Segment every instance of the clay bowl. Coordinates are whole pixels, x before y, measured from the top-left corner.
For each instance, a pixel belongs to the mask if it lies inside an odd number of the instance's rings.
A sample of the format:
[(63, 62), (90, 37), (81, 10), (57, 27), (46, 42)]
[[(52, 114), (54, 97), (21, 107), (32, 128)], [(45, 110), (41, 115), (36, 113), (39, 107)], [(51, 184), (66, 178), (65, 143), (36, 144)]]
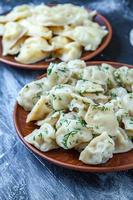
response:
[[(92, 52), (90, 51), (83, 51), (81, 58), (81, 59), (86, 61), (89, 60), (97, 55), (105, 49), (109, 43), (112, 37), (112, 29), (110, 24), (108, 20), (104, 17), (98, 13), (97, 13), (95, 17), (94, 18), (94, 22), (97, 22), (99, 25), (104, 26), (105, 26), (108, 31), (108, 35), (104, 38), (102, 42), (96, 50)], [(47, 68), (52, 59), (48, 61), (44, 60), (33, 64), (23, 64), (18, 62), (13, 58), (15, 57), (10, 55), (4, 56), (2, 54), (2, 38), (0, 38), (0, 61), (2, 62), (18, 68), (30, 69), (34, 70), (43, 69)], [(55, 59), (54, 62), (60, 62), (60, 60), (59, 59)], [(88, 11), (89, 12), (91, 11), (86, 8)]]
[[(47, 160), (57, 165), (67, 168), (79, 171), (88, 172), (107, 172), (124, 170), (131, 169), (133, 168), (133, 150), (128, 152), (119, 154), (115, 154), (112, 159), (110, 159), (107, 163), (99, 165), (91, 166), (93, 165), (87, 165), (78, 160), (79, 154), (79, 153), (74, 150), (67, 150), (59, 149), (50, 151), (45, 153), (40, 151), (30, 144), (27, 143), (24, 139), (24, 137), (33, 131), (37, 127), (33, 122), (26, 124), (26, 119), (28, 112), (27, 112), (20, 106), (19, 106), (17, 102), (14, 109), (14, 122), (17, 133), (22, 142), (31, 150), (38, 155)], [(120, 67), (124, 65), (129, 66), (127, 67), (132, 68), (133, 66), (131, 66), (124, 64), (112, 62), (105, 62), (111, 64), (112, 66), (116, 68)], [(92, 62), (87, 62), (88, 65), (95, 65), (103, 63), (103, 61), (96, 61)], [(40, 77), (42, 78), (44, 75)]]

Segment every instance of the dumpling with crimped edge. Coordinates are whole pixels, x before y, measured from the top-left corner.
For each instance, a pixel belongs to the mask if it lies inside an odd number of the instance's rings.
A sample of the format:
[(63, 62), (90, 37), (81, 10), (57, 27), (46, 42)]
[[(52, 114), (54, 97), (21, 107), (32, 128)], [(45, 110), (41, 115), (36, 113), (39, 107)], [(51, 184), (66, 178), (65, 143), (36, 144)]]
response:
[(100, 134), (104, 132), (107, 132), (109, 136), (114, 136), (118, 133), (117, 132), (119, 125), (117, 119), (113, 110), (103, 105), (90, 105), (88, 110), (85, 116), (85, 120), (87, 124), (87, 126), (93, 128), (95, 134)]
[(55, 50), (64, 48), (64, 46), (65, 46), (69, 43), (70, 43), (71, 40), (63, 36), (59, 36), (61, 35), (57, 36), (56, 36), (51, 39), (50, 42), (54, 49)]
[(66, 27), (66, 28), (61, 34), (64, 36), (68, 37), (73, 40), (77, 42), (82, 46), (84, 47), (86, 51), (92, 51), (96, 50), (96, 49), (100, 44), (101, 43), (103, 38), (107, 35), (108, 31), (106, 30), (105, 30), (97, 24), (99, 26), (94, 26), (92, 21), (92, 23), (91, 26), (87, 27), (88, 26), (82, 26), (70, 27)]
[(17, 23), (15, 22), (9, 22), (5, 25), (4, 30), (4, 32), (2, 40), (2, 53), (4, 56), (7, 55), (10, 50), (16, 43), (16, 42), (24, 36), (27, 30)]
[(24, 19), (19, 21), (18, 23), (27, 29), (27, 33), (26, 34), (27, 36), (38, 37), (44, 37), (42, 38), (48, 39), (52, 38), (52, 32), (48, 27), (44, 27), (34, 23), (34, 21), (31, 21), (30, 17), (29, 19)]
[(38, 126), (42, 126), (44, 123), (48, 123), (52, 126), (55, 126), (59, 118), (61, 113), (63, 112), (61, 111), (53, 111), (49, 113), (45, 118), (45, 119), (37, 121), (36, 123)]
[(113, 157), (113, 154), (115, 147), (114, 141), (110, 138), (106, 132), (104, 132), (99, 136), (98, 136), (91, 140), (91, 141), (80, 154), (79, 161), (80, 159), (83, 163), (88, 164), (94, 165), (104, 163), (108, 161), (109, 159)]
[(8, 54), (11, 55), (17, 55), (20, 51), (21, 47), (26, 39), (26, 37), (24, 36), (18, 40), (15, 44), (16, 45), (14, 45), (9, 49)]
[(31, 111), (28, 115), (26, 120), (26, 124), (27, 123), (31, 121), (40, 120), (45, 118), (43, 117), (46, 117), (51, 111), (51, 109), (49, 105), (48, 104), (48, 98), (44, 96), (41, 96), (41, 97), (34, 106)]
[(38, 149), (44, 152), (46, 152), (53, 149), (57, 149), (58, 147), (58, 146), (55, 140), (55, 131), (54, 129), (50, 124), (46, 123), (44, 124), (38, 129), (36, 129), (30, 134), (23, 138), (26, 140), (26, 141), (34, 146)]
[(82, 49), (80, 44), (76, 42), (71, 42), (67, 44), (64, 46), (65, 47), (59, 50), (56, 50), (54, 54), (56, 55), (54, 56), (61, 59), (61, 60), (66, 62), (72, 60), (80, 58), (82, 53)]
[(59, 146), (65, 149), (71, 149), (75, 147), (77, 145), (83, 142), (89, 142), (92, 138), (92, 134), (90, 130), (85, 127), (85, 124), (82, 119), (78, 118), (74, 119), (64, 118), (65, 121), (61, 123), (63, 124), (57, 129), (56, 136), (56, 141)]
[(48, 67), (47, 71), (47, 75), (50, 87), (51, 86), (53, 86), (57, 84), (62, 84), (67, 83), (67, 82), (71, 76), (71, 71), (68, 69), (67, 64), (68, 63), (62, 62), (58, 64), (56, 63), (50, 63), (50, 65)]
[(123, 153), (131, 150), (132, 148), (133, 150), (133, 144), (131, 140), (127, 135), (127, 134), (124, 129), (120, 128), (119, 129), (119, 130), (116, 136), (113, 138), (115, 143), (115, 149), (114, 153)]
[(51, 105), (53, 109), (59, 111), (57, 110), (62, 110), (67, 109), (69, 104), (72, 99), (72, 98), (71, 94), (73, 89), (70, 85), (64, 84), (60, 84), (62, 85), (58, 85), (54, 87), (50, 90), (49, 96), (51, 104)]
[(32, 6), (28, 5), (24, 4), (26, 5), (17, 6), (13, 8), (13, 10), (6, 15), (4, 16), (0, 16), (0, 23), (4, 23), (14, 21), (16, 21), (20, 19), (26, 18), (30, 16), (31, 16), (32, 12), (31, 13), (32, 9)]
[(47, 41), (43, 38), (39, 37), (32, 37), (25, 40), (25, 41), (22, 47), (21, 47), (19, 55), (16, 58), (15, 56), (15, 60), (16, 60), (21, 63), (27, 64), (31, 64), (37, 62), (41, 60), (43, 60), (43, 59), (48, 57), (50, 51), (52, 51), (53, 47), (49, 45)]
[(76, 86), (75, 87), (75, 91), (77, 91), (77, 92), (82, 94), (87, 93), (92, 93), (99, 92), (103, 93), (104, 91), (103, 87), (100, 85), (95, 83), (88, 80), (78, 80)]
[(22, 106), (26, 111), (31, 111), (34, 106), (40, 98), (41, 96), (46, 94), (46, 90), (47, 92), (50, 88), (49, 85), (47, 81), (47, 78), (42, 78), (42, 79), (34, 81), (32, 81), (32, 82), (25, 85), (20, 91), (18, 95), (17, 100), (18, 104)]

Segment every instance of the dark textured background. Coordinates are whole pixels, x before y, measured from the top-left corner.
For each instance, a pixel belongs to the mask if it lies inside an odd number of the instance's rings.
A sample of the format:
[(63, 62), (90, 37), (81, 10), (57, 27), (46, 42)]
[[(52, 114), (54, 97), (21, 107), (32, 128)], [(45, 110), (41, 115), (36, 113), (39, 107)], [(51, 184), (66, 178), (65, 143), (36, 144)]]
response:
[[(17, 136), (14, 127), (12, 114), (15, 101), (18, 92), (24, 84), (34, 79), (38, 75), (42, 73), (41, 71), (31, 72), (33, 71), (20, 70), (13, 68), (2, 63), (0, 63), (0, 200), (74, 200), (118, 200), (133, 200), (133, 170), (122, 172), (104, 174), (93, 173), (82, 173), (69, 170), (56, 166), (38, 157), (23, 146)], [(97, 10), (105, 16), (110, 22), (113, 28), (113, 37), (109, 46), (100, 55), (92, 60), (111, 60), (120, 62), (124, 62), (129, 64), (133, 64), (133, 46), (131, 46), (129, 38), (129, 33), (133, 26), (133, 1), (119, 0), (82, 1), (64, 1), (58, 1), (58, 3), (67, 2), (71, 2), (80, 5), (86, 5), (86, 6)], [(0, 0), (0, 14), (4, 13), (8, 11), (17, 4), (27, 3), (32, 1), (20, 0), (7, 0), (9, 1)], [(34, 0), (33, 3), (47, 2), (52, 3), (57, 1), (41, 1)]]

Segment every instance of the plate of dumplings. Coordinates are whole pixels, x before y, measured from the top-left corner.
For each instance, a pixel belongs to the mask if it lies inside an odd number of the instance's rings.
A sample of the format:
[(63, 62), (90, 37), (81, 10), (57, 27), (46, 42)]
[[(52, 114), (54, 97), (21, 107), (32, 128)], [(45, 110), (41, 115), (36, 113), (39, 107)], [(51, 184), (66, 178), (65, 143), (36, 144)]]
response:
[(42, 4), (38, 5), (30, 4), (32, 5), (24, 4), (26, 5), (17, 6), (13, 8), (10, 12), (5, 15), (0, 16), (0, 61), (4, 62), (13, 66), (28, 69), (42, 69), (47, 68), (51, 61), (58, 62), (62, 61), (67, 62), (76, 59), (88, 60), (100, 53), (109, 43), (111, 39), (112, 35), (112, 29), (110, 24), (106, 18), (94, 11), (89, 10), (89, 9), (71, 4), (65, 4), (49, 5)]
[(99, 61), (89, 62), (85, 62), (79, 58), (70, 62), (50, 63), (47, 70), (47, 74), (42, 75), (37, 79), (25, 85), (18, 94), (17, 101), (14, 111), (14, 122), (18, 135), (24, 144), (35, 153), (45, 159), (53, 163), (70, 169), (87, 172), (109, 172), (129, 169), (133, 168), (133, 111), (133, 70), (132, 66), (120, 63)]

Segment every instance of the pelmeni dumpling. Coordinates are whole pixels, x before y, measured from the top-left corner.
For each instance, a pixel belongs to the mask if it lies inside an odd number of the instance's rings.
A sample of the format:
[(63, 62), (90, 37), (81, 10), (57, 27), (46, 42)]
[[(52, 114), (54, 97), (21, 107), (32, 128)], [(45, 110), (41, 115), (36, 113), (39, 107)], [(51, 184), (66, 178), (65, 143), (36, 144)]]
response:
[(115, 148), (114, 141), (110, 138), (106, 132), (104, 132), (99, 136), (98, 136), (91, 140), (91, 141), (80, 154), (79, 160), (80, 160), (86, 164), (89, 164), (94, 165), (104, 163), (108, 161), (109, 159), (113, 157), (113, 153)]
[(47, 78), (43, 78), (41, 79), (36, 81), (30, 82), (32, 83), (27, 84), (23, 87), (19, 93), (18, 98), (17, 96), (17, 100), (19, 104), (20, 105), (27, 111), (31, 111), (33, 107), (40, 98), (41, 96), (45, 94), (45, 92), (49, 90), (50, 89), (48, 84), (47, 82)]
[(122, 119), (122, 121), (124, 124), (125, 129), (128, 130), (133, 131), (133, 117), (129, 116), (124, 116)]
[(94, 92), (96, 93), (86, 93), (82, 94), (84, 98), (85, 97), (88, 99), (92, 100), (93, 104), (96, 104), (94, 103), (99, 104), (100, 103), (104, 103), (108, 102), (108, 101), (110, 97), (103, 94), (99, 92)]
[(61, 59), (61, 60), (66, 62), (72, 60), (80, 58), (82, 53), (82, 49), (80, 45), (78, 44), (80, 43), (75, 42), (71, 42), (67, 44), (64, 46), (65, 47), (61, 49), (56, 51), (55, 54), (56, 57)]
[(13, 8), (13, 10), (6, 15), (4, 16), (0, 16), (0, 23), (4, 23), (13, 21), (17, 21), (17, 20), (25, 18), (31, 15), (32, 7), (33, 6), (28, 5), (24, 4), (26, 5), (17, 6)]
[(125, 131), (121, 128), (119, 128), (119, 130), (117, 134), (114, 139), (115, 145), (115, 149), (114, 153), (121, 153), (129, 151), (129, 150), (133, 149), (133, 144), (132, 142), (127, 135)]
[(16, 43), (21, 37), (23, 37), (26, 32), (26, 29), (25, 29), (20, 25), (18, 23), (12, 22), (7, 23), (4, 27), (4, 32), (2, 40), (2, 51), (3, 51), (2, 53), (4, 56), (8, 54), (10, 50)]
[(125, 88), (121, 87), (116, 87), (118, 88), (114, 88), (109, 91), (109, 95), (110, 94), (112, 98), (120, 97), (120, 98), (124, 97), (127, 93), (127, 90)]
[(88, 27), (86, 26), (76, 26), (75, 28), (71, 27), (67, 27), (62, 34), (63, 35), (70, 38), (71, 39), (77, 42), (82, 46), (84, 47), (86, 51), (90, 51), (91, 50), (93, 51), (98, 47), (102, 40), (105, 35), (107, 35), (108, 31), (106, 30), (105, 30), (97, 24), (97, 26), (94, 26), (93, 23)]
[(70, 149), (83, 142), (89, 142), (92, 138), (92, 134), (89, 129), (87, 129), (80, 119), (80, 118), (75, 119), (71, 119), (71, 121), (68, 117), (67, 122), (66, 120), (58, 130), (57, 128), (56, 137), (56, 141), (59, 146), (65, 149)]
[(59, 111), (55, 112), (57, 111), (53, 111), (49, 113), (45, 119), (37, 121), (36, 123), (38, 126), (42, 126), (44, 123), (48, 123), (52, 126), (55, 126), (60, 116), (61, 112), (62, 111)]
[(83, 117), (85, 116), (88, 106), (88, 105), (79, 100), (75, 99), (74, 99), (70, 102), (69, 106), (69, 110), (72, 111), (76, 111), (79, 117), (85, 118)]
[(62, 62), (58, 64), (54, 63), (50, 63), (50, 64), (47, 71), (47, 75), (49, 82), (50, 85), (53, 86), (57, 84), (62, 84), (67, 83), (67, 82), (71, 76), (71, 73), (67, 66), (68, 65), (64, 62)]
[(133, 69), (129, 69), (128, 67), (124, 66), (119, 68), (114, 72), (114, 74), (115, 78), (118, 83), (127, 88), (128, 91), (131, 91), (131, 87), (133, 83)]
[(133, 114), (133, 93), (129, 93), (127, 94), (122, 98), (121, 102), (122, 106), (125, 110), (129, 111), (132, 116)]
[(41, 96), (40, 98), (34, 106), (31, 111), (28, 115), (26, 121), (27, 123), (31, 121), (40, 120), (45, 118), (43, 117), (46, 117), (51, 111), (51, 109), (49, 105), (48, 104), (48, 98), (44, 96)]
[(73, 60), (68, 62), (68, 68), (71, 72), (72, 79), (73, 78), (77, 78), (75, 79), (82, 78), (82, 74), (84, 69), (86, 68), (86, 64), (83, 60), (77, 59)]
[(22, 47), (21, 47), (19, 55), (15, 58), (18, 61), (22, 63), (29, 64), (34, 63), (43, 59), (47, 57), (48, 57), (49, 53), (52, 49), (53, 47), (49, 45), (47, 41), (43, 38), (39, 37), (33, 37), (26, 39)]
[(71, 92), (72, 94), (72, 88), (71, 86), (66, 84), (66, 85), (60, 84), (62, 85), (58, 85), (52, 88), (52, 90), (50, 90), (50, 92), (49, 96), (52, 107), (55, 110), (60, 110), (67, 109), (68, 107), (68, 105), (72, 99)]
[(114, 68), (110, 65), (106, 63), (102, 63), (101, 67), (100, 68), (106, 75), (107, 80), (107, 84), (108, 88), (112, 88), (117, 86), (117, 83), (114, 77), (115, 68)]
[(58, 145), (56, 144), (55, 137), (55, 131), (54, 129), (50, 124), (46, 123), (42, 125), (39, 129), (35, 129), (31, 134), (27, 135), (24, 139), (29, 143), (36, 147), (38, 149), (44, 152), (54, 149), (58, 148)]
[(89, 66), (85, 68), (84, 67), (83, 74), (83, 79), (97, 83), (97, 84), (106, 85), (107, 81), (107, 77), (105, 73), (99, 68), (101, 67), (95, 66)]
[(78, 151), (79, 152), (83, 151), (88, 144), (88, 142), (84, 142), (82, 143), (81, 143), (75, 146), (74, 149)]
[(109, 136), (114, 136), (118, 133), (117, 132), (119, 125), (117, 119), (113, 110), (108, 108), (103, 105), (90, 105), (90, 106), (85, 116), (85, 120), (87, 124), (87, 126), (93, 128), (95, 134), (100, 134), (104, 132), (107, 132)]
[(104, 92), (104, 90), (102, 86), (98, 84), (92, 82), (88, 80), (78, 80), (76, 85), (75, 90), (79, 93), (83, 94), (84, 93), (89, 93), (102, 92), (100, 93)]

